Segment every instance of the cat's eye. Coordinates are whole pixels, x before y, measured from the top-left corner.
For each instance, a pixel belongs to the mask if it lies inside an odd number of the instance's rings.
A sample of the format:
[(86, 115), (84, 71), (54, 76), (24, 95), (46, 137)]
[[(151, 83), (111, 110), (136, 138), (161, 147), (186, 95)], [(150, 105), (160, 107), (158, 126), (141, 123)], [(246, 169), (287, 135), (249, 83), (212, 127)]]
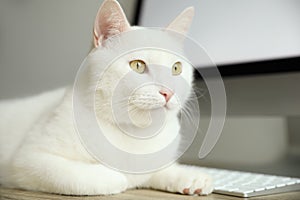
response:
[(129, 64), (131, 68), (132, 69), (136, 72), (141, 74), (145, 72), (146, 66), (145, 62), (141, 60), (133, 60), (132, 62), (131, 60)]
[(176, 62), (172, 67), (172, 75), (177, 75), (181, 74), (182, 70), (182, 66), (181, 62)]

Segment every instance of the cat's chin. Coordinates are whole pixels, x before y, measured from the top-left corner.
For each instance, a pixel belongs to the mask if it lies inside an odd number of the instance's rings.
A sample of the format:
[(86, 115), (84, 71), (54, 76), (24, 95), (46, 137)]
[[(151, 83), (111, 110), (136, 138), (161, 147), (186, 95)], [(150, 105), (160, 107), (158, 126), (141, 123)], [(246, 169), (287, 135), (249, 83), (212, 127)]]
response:
[(159, 109), (164, 109), (168, 111), (176, 111), (180, 110), (180, 105), (177, 101), (172, 99), (171, 101), (167, 102), (160, 101), (155, 103), (151, 102), (151, 104), (146, 104), (143, 102), (144, 103), (135, 102), (130, 105), (132, 105), (134, 106), (136, 110), (146, 111), (150, 112)]

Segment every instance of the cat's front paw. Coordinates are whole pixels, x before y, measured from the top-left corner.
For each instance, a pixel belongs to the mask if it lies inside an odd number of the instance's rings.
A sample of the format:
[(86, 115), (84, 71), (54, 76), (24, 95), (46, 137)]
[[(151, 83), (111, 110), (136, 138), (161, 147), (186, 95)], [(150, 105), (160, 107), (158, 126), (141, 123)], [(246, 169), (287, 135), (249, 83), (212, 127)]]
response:
[(179, 179), (177, 185), (177, 192), (188, 195), (206, 195), (210, 194), (213, 190), (212, 179), (209, 175), (201, 173), (197, 173), (193, 174), (188, 173), (186, 174), (182, 174)]
[(202, 172), (200, 168), (195, 166), (181, 165), (176, 163), (166, 168), (155, 173), (152, 176), (143, 186), (145, 187), (149, 187), (154, 189), (163, 190), (170, 192), (179, 193), (187, 195), (206, 195), (210, 194), (213, 190), (213, 186), (212, 179), (208, 174)]
[(206, 195), (210, 194), (213, 190), (212, 178), (207, 174), (203, 173), (199, 170), (194, 168), (190, 169), (180, 170), (180, 173), (175, 176), (177, 177), (173, 177), (173, 183), (168, 186), (167, 190), (171, 192), (175, 192), (187, 195)]

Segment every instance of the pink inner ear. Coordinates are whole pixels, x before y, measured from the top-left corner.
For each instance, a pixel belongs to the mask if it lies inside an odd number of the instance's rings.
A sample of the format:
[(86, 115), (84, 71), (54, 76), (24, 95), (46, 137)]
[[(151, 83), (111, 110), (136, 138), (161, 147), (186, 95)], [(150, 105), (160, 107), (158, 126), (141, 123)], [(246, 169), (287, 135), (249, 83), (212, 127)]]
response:
[(130, 26), (128, 21), (121, 7), (117, 1), (113, 0), (105, 0), (101, 6), (98, 12), (95, 20), (94, 29), (94, 43), (95, 47), (102, 45), (103, 41), (110, 37), (121, 33), (130, 29)]

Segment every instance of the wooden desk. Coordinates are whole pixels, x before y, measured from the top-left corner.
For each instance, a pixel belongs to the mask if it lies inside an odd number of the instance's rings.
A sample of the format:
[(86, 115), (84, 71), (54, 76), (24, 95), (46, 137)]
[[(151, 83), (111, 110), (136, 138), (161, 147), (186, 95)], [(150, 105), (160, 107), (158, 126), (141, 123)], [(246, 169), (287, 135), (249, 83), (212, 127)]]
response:
[[(0, 188), (0, 200), (35, 200), (39, 199), (58, 200), (76, 200), (80, 199), (85, 200), (105, 200), (103, 199), (110, 200), (151, 200), (155, 199), (162, 200), (196, 200), (194, 199), (203, 200), (245, 200), (242, 198), (234, 197), (222, 195), (213, 194), (208, 196), (189, 196), (150, 190), (130, 190), (123, 193), (117, 195), (105, 196), (69, 196), (50, 194), (38, 192), (25, 191), (21, 190), (10, 189)], [(297, 192), (285, 193), (280, 194), (248, 198), (254, 200), (300, 200), (300, 191)]]

